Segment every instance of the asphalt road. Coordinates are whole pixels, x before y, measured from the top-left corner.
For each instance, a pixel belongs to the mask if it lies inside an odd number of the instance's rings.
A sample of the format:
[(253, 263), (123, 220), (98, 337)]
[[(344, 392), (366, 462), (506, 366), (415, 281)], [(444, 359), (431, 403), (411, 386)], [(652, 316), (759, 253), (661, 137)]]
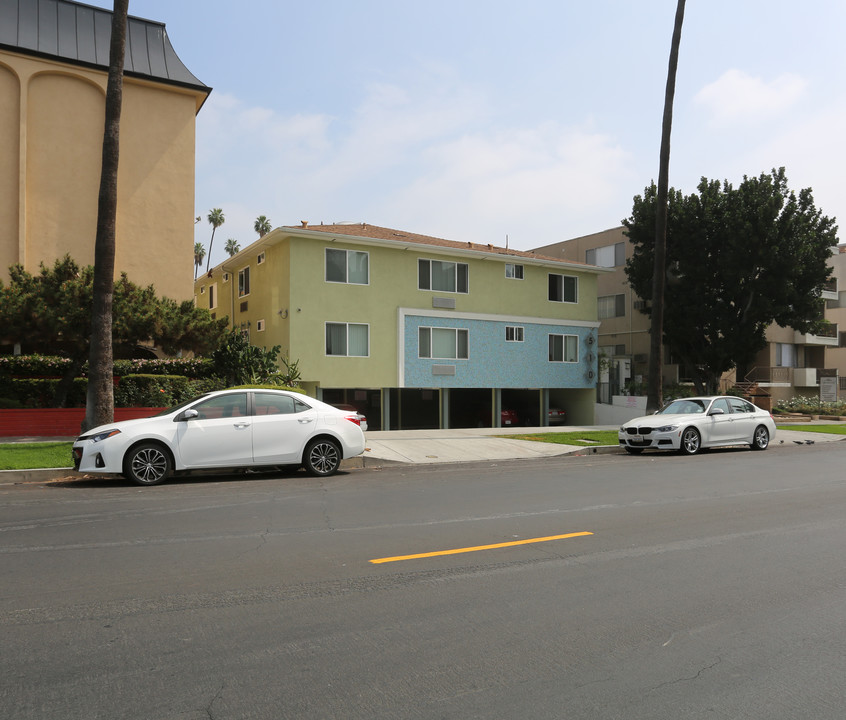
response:
[(694, 457), (602, 455), (459, 465), (355, 470), (320, 482), (298, 474), (231, 479), (187, 479), (148, 489), (110, 480), (0, 486), (0, 718), (112, 719), (356, 718), (644, 718), (842, 719), (846, 710), (846, 477), (846, 446), (838, 444), (718, 451)]

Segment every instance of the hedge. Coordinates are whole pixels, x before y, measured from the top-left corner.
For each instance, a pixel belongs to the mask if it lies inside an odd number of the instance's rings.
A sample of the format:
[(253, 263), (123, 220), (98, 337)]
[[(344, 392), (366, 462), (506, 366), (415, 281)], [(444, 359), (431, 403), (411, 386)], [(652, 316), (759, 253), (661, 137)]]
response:
[[(167, 359), (147, 359), (115, 360), (113, 374), (117, 377), (135, 374), (162, 375), (181, 375), (192, 378), (211, 378), (214, 373), (212, 360), (207, 358), (171, 358)], [(0, 376), (16, 377), (62, 377), (71, 363), (69, 358), (35, 355), (26, 355), (16, 356), (0, 356)], [(87, 362), (79, 374), (84, 377), (87, 373)]]

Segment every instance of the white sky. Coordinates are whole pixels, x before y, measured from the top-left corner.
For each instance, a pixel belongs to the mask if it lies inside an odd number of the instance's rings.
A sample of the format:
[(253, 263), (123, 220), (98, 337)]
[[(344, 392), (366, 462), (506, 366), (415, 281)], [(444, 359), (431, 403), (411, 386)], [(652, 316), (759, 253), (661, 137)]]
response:
[[(273, 226), (358, 221), (456, 240), (488, 243), (526, 249), (614, 227), (631, 213), (632, 198), (657, 177), (662, 110), (676, 0), (524, 0), (519, 3), (496, 0), (311, 0), (307, 2), (202, 0), (130, 0), (130, 14), (164, 22), (175, 50), (187, 67), (214, 91), (197, 117), (196, 208), (196, 239), (207, 245), (212, 229), (205, 219), (211, 207), (222, 207), (227, 221), (216, 233), (211, 265), (223, 261), (226, 238), (236, 238), (243, 248), (257, 238), (252, 225), (258, 214), (270, 217)], [(687, 0), (674, 107), (670, 185), (693, 193), (701, 176), (733, 182), (785, 165), (790, 188), (813, 187), (816, 205), (828, 216), (846, 217), (840, 170), (846, 153), (846, 92), (841, 38), (846, 22), (846, 2), (831, 0)], [(89, 0), (89, 4), (111, 8), (111, 0)]]

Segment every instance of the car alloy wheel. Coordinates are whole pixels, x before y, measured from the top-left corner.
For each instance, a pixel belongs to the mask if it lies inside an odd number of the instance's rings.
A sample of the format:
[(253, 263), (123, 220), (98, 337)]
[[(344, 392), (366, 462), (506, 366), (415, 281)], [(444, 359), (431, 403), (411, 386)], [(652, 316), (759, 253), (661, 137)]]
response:
[(689, 455), (695, 454), (700, 450), (701, 444), (701, 438), (697, 429), (693, 427), (688, 427), (682, 432), (680, 449), (682, 453)]
[(764, 450), (768, 447), (769, 441), (769, 433), (766, 427), (760, 424), (755, 430), (751, 446), (753, 450)]
[(124, 475), (133, 482), (142, 485), (154, 485), (162, 483), (167, 478), (171, 471), (171, 462), (168, 453), (159, 445), (152, 443), (146, 443), (133, 448), (126, 457), (124, 463)]
[(309, 474), (317, 476), (326, 476), (334, 474), (339, 468), (341, 461), (341, 452), (339, 446), (334, 441), (326, 439), (320, 439), (314, 441), (307, 446), (305, 453), (303, 465)]

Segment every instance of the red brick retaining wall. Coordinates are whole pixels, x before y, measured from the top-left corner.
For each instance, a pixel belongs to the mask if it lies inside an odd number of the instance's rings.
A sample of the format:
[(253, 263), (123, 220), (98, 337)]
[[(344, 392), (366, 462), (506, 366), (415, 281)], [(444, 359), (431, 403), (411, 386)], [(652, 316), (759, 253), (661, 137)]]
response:
[[(0, 437), (24, 436), (29, 437), (74, 437), (80, 434), (82, 421), (85, 415), (85, 408), (58, 408), (56, 409), (12, 409), (0, 410)], [(114, 408), (114, 420), (119, 421), (147, 417), (158, 413), (162, 408)]]

